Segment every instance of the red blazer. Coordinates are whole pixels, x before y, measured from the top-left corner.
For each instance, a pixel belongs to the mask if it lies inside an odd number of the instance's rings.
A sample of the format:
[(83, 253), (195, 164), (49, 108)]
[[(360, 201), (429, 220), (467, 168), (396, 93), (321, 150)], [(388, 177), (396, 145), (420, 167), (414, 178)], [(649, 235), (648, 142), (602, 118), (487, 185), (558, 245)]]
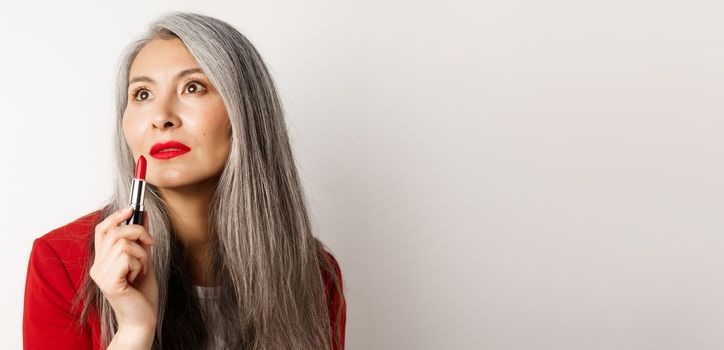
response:
[[(91, 312), (87, 323), (82, 329), (74, 328), (79, 316), (78, 310), (71, 310), (72, 301), (81, 284), (88, 259), (88, 240), (92, 238), (95, 225), (102, 212), (98, 210), (50, 232), (34, 240), (28, 266), (24, 299), (23, 334), (24, 349), (72, 349), (76, 350), (93, 349), (100, 349), (100, 324), (98, 316), (95, 312)], [(322, 269), (322, 273), (330, 311), (330, 321), (334, 327), (334, 313), (341, 308), (341, 332), (342, 348), (333, 347), (334, 350), (343, 350), (344, 346), (346, 318), (346, 304), (344, 296), (331, 288), (331, 276)], [(341, 270), (336, 260), (330, 253), (325, 251), (333, 263), (341, 284)]]

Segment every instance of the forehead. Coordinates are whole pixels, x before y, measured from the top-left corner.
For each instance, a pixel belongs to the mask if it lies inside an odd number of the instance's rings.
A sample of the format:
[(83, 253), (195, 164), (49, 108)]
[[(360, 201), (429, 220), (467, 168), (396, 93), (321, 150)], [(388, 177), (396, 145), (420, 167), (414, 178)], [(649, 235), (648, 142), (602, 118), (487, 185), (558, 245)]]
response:
[(132, 62), (129, 73), (129, 77), (133, 77), (139, 75), (154, 75), (154, 72), (163, 74), (175, 72), (182, 69), (197, 65), (195, 60), (188, 50), (183, 42), (177, 38), (172, 39), (155, 39), (144, 45)]

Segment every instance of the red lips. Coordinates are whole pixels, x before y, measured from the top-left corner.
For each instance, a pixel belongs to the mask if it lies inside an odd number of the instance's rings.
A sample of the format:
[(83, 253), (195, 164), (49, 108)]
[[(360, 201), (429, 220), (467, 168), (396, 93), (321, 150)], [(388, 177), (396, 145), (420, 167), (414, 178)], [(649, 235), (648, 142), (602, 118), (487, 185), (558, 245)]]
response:
[(183, 154), (190, 151), (190, 147), (189, 147), (184, 144), (174, 140), (163, 143), (158, 143), (152, 146), (149, 152), (151, 156), (157, 159), (166, 159), (175, 157)]

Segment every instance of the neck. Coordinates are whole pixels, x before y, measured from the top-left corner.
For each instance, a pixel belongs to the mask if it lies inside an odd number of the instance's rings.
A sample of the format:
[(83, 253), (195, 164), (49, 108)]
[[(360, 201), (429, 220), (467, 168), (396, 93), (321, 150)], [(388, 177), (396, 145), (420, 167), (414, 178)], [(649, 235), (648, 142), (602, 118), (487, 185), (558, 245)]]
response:
[(211, 235), (209, 231), (209, 210), (215, 182), (207, 182), (181, 188), (169, 188), (159, 189), (160, 194), (166, 205), (169, 213), (169, 220), (172, 227), (172, 231), (180, 242), (186, 252), (188, 266), (193, 284), (207, 286), (210, 282), (210, 251)]

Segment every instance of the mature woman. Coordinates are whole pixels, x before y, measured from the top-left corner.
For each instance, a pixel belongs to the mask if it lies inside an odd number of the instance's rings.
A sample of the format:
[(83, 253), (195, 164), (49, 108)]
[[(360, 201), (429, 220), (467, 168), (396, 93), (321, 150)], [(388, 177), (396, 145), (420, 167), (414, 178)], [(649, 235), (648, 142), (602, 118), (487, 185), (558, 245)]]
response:
[[(334, 257), (312, 233), (309, 216), (287, 135), (282, 107), (267, 68), (251, 43), (232, 26), (220, 20), (198, 14), (174, 12), (152, 23), (146, 36), (130, 45), (121, 62), (117, 81), (115, 154), (117, 168), (114, 192), (106, 206), (36, 239), (31, 253), (26, 284), (23, 328), (25, 349), (203, 349), (343, 349), (346, 313), (341, 271)], [(147, 158), (145, 217), (143, 224), (123, 224), (133, 214), (127, 207), (136, 158)]]

